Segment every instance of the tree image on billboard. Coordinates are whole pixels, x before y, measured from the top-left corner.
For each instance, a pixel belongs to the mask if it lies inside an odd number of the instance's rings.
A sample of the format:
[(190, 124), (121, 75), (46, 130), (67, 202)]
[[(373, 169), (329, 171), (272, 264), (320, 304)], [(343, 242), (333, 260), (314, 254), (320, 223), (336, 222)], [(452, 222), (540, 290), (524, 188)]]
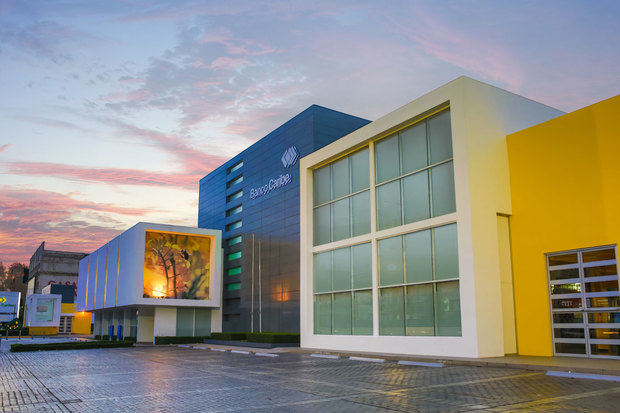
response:
[(143, 289), (143, 298), (174, 299), (209, 299), (209, 276), (211, 245), (212, 237), (147, 231), (145, 242), (145, 255)]

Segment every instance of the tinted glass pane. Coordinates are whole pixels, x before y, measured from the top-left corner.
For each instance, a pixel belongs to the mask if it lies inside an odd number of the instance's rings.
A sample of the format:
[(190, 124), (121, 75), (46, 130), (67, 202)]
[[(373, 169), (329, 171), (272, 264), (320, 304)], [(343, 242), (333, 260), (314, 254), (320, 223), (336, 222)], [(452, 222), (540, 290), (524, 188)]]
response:
[(620, 339), (620, 329), (616, 328), (598, 328), (596, 329), (589, 329), (590, 338), (595, 339)]
[(550, 279), (553, 280), (579, 278), (579, 269), (577, 268), (570, 268), (572, 269), (554, 270), (550, 271)]
[(609, 281), (593, 282), (589, 282), (585, 283), (586, 292), (603, 292), (618, 291), (619, 287), (618, 280), (611, 280)]
[(584, 277), (594, 277), (612, 275), (617, 275), (617, 265), (604, 265), (606, 266), (588, 267), (584, 267)]
[(324, 205), (324, 206), (314, 209), (314, 244), (318, 245), (330, 242), (331, 241), (330, 226), (331, 225), (330, 218), (331, 205)]
[(400, 181), (398, 180), (380, 186), (376, 188), (377, 204), (377, 224), (379, 230), (401, 225), (401, 210), (400, 187)]
[(348, 164), (349, 160), (348, 157), (332, 163), (332, 171), (333, 191), (332, 193), (333, 199), (341, 197), (346, 195), (350, 193), (350, 183), (349, 168)]
[(555, 343), (555, 347), (556, 353), (567, 354), (586, 354), (585, 344), (575, 343)]
[(351, 289), (351, 263), (350, 248), (343, 248), (332, 251), (333, 255), (334, 283), (333, 287), (335, 291), (343, 290), (347, 290)]
[(373, 335), (372, 305), (372, 291), (357, 291), (353, 293), (353, 334), (358, 335)]
[(558, 294), (563, 294), (580, 293), (581, 291), (581, 283), (571, 283), (567, 284), (558, 284), (551, 286), (551, 294), (555, 295)]
[(350, 237), (350, 216), (349, 204), (350, 198), (346, 198), (332, 203), (332, 221), (333, 241), (336, 241)]
[(588, 308), (593, 308), (614, 307), (619, 307), (620, 305), (619, 298), (616, 296), (612, 297), (594, 297), (586, 299)]
[(565, 265), (570, 264), (574, 264), (578, 263), (578, 257), (577, 253), (569, 253), (571, 254), (557, 255), (549, 256), (548, 260), (549, 262), (549, 266)]
[(583, 313), (557, 313), (553, 314), (553, 322), (556, 323), (583, 323)]
[(455, 202), (454, 177), (453, 172), (453, 162), (449, 162), (444, 164), (431, 168), (432, 200), (432, 216), (438, 216), (454, 212), (456, 211)]
[(370, 232), (370, 195), (369, 191), (365, 191), (350, 198), (351, 199), (352, 217), (352, 236), (356, 236), (368, 233)]
[(351, 247), (352, 254), (353, 272), (353, 288), (357, 289), (362, 288), (371, 287), (372, 283), (372, 260), (371, 243), (366, 243)]
[(331, 322), (332, 324), (331, 294), (326, 294), (322, 295), (318, 295), (314, 296), (314, 334), (331, 334), (332, 327)]
[(554, 337), (557, 338), (583, 338), (585, 337), (584, 330), (583, 328), (555, 328), (554, 331)]
[(428, 281), (432, 280), (431, 232), (430, 229), (405, 235), (404, 238), (405, 244), (406, 282), (409, 283)]
[(430, 152), (431, 164), (445, 160), (452, 157), (452, 145), (450, 119), (450, 112), (446, 111), (439, 115), (429, 119), (428, 122), (430, 146)]
[(461, 336), (461, 330), (460, 305), (459, 288), (459, 284), (456, 280), (452, 282), (436, 283), (435, 313), (436, 315), (436, 327), (438, 336)]
[(615, 356), (620, 356), (620, 345), (595, 344), (591, 344), (591, 350), (592, 354), (596, 355)]
[(438, 227), (433, 229), (434, 235), (435, 274), (435, 279), (439, 280), (441, 279), (456, 278), (459, 276), (458, 261), (457, 228), (455, 224)]
[(380, 285), (384, 286), (387, 285), (402, 284), (404, 280), (403, 275), (403, 260), (402, 237), (401, 236), (379, 240), (378, 246), (379, 250), (379, 271)]
[(402, 179), (404, 223), (409, 223), (419, 221), (430, 217), (429, 193), (428, 178), (428, 171), (426, 170), (409, 176)]
[(319, 205), (328, 201), (331, 200), (331, 171), (330, 166), (327, 166), (314, 171), (314, 205)]
[(581, 307), (581, 298), (566, 298), (562, 299), (553, 299), (552, 302), (552, 308), (555, 309), (579, 308)]
[(194, 310), (191, 308), (188, 309), (184, 308), (177, 308), (176, 329), (176, 336), (193, 336), (194, 314)]
[(241, 273), (241, 267), (235, 267), (227, 270), (227, 275), (237, 275)]
[(203, 336), (210, 335), (211, 331), (210, 326), (211, 328), (211, 310), (204, 308), (195, 308), (195, 336)]
[(321, 292), (332, 291), (332, 257), (331, 259), (332, 251), (321, 253), (314, 255), (314, 292)]
[(333, 327), (332, 334), (350, 335), (352, 331), (351, 297), (351, 292), (343, 293), (334, 294), (333, 299)]
[(399, 168), (398, 134), (391, 137), (380, 141), (375, 144), (376, 172), (376, 182), (380, 183), (400, 175)]
[(435, 327), (433, 297), (433, 284), (425, 284), (427, 285), (411, 286), (407, 287), (406, 296), (406, 335), (426, 335), (431, 336), (435, 334)]
[(428, 165), (428, 160), (426, 132), (426, 122), (422, 122), (417, 125), (400, 132), (401, 140), (401, 158), (403, 174), (420, 169)]
[(380, 289), (380, 326), (379, 324), (380, 335), (390, 335), (405, 336), (404, 307), (403, 287), (398, 287), (394, 288)]
[(582, 255), (583, 262), (592, 262), (608, 260), (615, 260), (615, 250), (612, 248), (608, 249), (583, 252)]
[(370, 174), (369, 167), (369, 152), (367, 148), (350, 156), (352, 187), (352, 193), (369, 187)]
[(591, 323), (620, 323), (620, 313), (616, 312), (602, 312), (600, 313), (588, 313), (588, 321)]

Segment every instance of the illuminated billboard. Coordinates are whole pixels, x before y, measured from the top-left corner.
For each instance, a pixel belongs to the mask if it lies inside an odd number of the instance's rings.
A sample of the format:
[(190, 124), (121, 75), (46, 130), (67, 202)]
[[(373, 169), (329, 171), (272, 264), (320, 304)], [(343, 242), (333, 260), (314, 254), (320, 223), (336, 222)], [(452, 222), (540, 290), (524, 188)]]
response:
[(166, 232), (146, 231), (143, 288), (143, 298), (208, 300), (210, 289), (211, 250), (214, 237)]

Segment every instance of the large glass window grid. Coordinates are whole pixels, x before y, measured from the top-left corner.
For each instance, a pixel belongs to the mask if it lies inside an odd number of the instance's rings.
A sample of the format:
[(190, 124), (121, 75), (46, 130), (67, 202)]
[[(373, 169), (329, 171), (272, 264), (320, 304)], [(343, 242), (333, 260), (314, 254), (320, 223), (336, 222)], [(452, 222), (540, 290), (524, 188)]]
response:
[(457, 224), (450, 224), (384, 239), (378, 240), (379, 268), (379, 335), (416, 336), (461, 336), (461, 328), (457, 233)]
[(315, 334), (353, 335), (373, 335), (373, 330), (371, 253), (371, 243), (361, 244), (319, 253), (314, 256), (314, 328)]
[(369, 148), (365, 148), (314, 171), (314, 197), (314, 246), (370, 233), (370, 196), (369, 191), (370, 183)]
[(381, 230), (455, 212), (456, 208), (455, 200), (453, 158), (450, 119), (450, 111), (446, 110), (374, 143), (377, 215), (377, 230)]
[(547, 262), (554, 355), (602, 358), (620, 358), (620, 293), (618, 273), (617, 250), (615, 246), (602, 247), (547, 254)]
[[(372, 202), (377, 209), (377, 225), (373, 232), (455, 212), (455, 201), (450, 116), (450, 111), (446, 109), (387, 138), (370, 143), (370, 148), (358, 152), (365, 152), (373, 158), (375, 173), (367, 186), (360, 186), (360, 194), (373, 183), (376, 190), (375, 199), (371, 200), (368, 190), (368, 209)], [(436, 225), (453, 228), (453, 246), (448, 257), (456, 266), (453, 276), (443, 275), (442, 252), (432, 255), (430, 270), (434, 280), (417, 280), (405, 274), (405, 268), (413, 269), (405, 264), (405, 256), (401, 257), (404, 280), (399, 284), (379, 285), (379, 314), (383, 310), (383, 333), (381, 326), (382, 319), (379, 315), (379, 334), (387, 333), (390, 315), (387, 311), (391, 294), (397, 308), (402, 301), (403, 335), (430, 335), (461, 336), (461, 330), (458, 261), (456, 238), (456, 225)], [(351, 195), (345, 193), (346, 185), (335, 181), (331, 176), (342, 177), (346, 169), (340, 163), (344, 158), (314, 171), (314, 246), (348, 238), (338, 235), (344, 219), (337, 219), (334, 226), (334, 212), (338, 218), (336, 202)], [(332, 291), (314, 291), (314, 306), (315, 334), (342, 334), (334, 323), (334, 313), (340, 308), (348, 308), (353, 300), (353, 294), (347, 298), (343, 295), (346, 291), (338, 290), (332, 285)], [(389, 225), (383, 224), (382, 210), (379, 201), (382, 186), (388, 192), (390, 183), (395, 195), (390, 199), (398, 208), (398, 220)], [(390, 152), (377, 153), (377, 147), (382, 150), (381, 143), (392, 139), (392, 156), (384, 156)], [(372, 330), (372, 293), (368, 291), (370, 322), (369, 330)], [(392, 170), (385, 174), (378, 169), (389, 164)], [(353, 189), (351, 166), (349, 162), (349, 183)], [(420, 232), (435, 235), (434, 229)], [(315, 273), (317, 264), (319, 254), (315, 254)], [(410, 233), (393, 238), (406, 238)], [(411, 188), (427, 188), (420, 192)], [(366, 177), (357, 181), (367, 182)], [(352, 230), (350, 236), (357, 236)], [(368, 166), (368, 176), (372, 172)]]

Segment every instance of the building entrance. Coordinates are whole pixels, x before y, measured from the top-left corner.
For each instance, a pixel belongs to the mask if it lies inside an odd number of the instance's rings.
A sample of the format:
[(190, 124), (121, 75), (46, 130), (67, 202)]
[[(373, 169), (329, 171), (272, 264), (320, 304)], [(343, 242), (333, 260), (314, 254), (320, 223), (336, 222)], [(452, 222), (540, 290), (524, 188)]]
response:
[(620, 312), (617, 250), (616, 246), (600, 247), (547, 254), (547, 263), (551, 308), (554, 355), (585, 357), (612, 358), (620, 359)]

